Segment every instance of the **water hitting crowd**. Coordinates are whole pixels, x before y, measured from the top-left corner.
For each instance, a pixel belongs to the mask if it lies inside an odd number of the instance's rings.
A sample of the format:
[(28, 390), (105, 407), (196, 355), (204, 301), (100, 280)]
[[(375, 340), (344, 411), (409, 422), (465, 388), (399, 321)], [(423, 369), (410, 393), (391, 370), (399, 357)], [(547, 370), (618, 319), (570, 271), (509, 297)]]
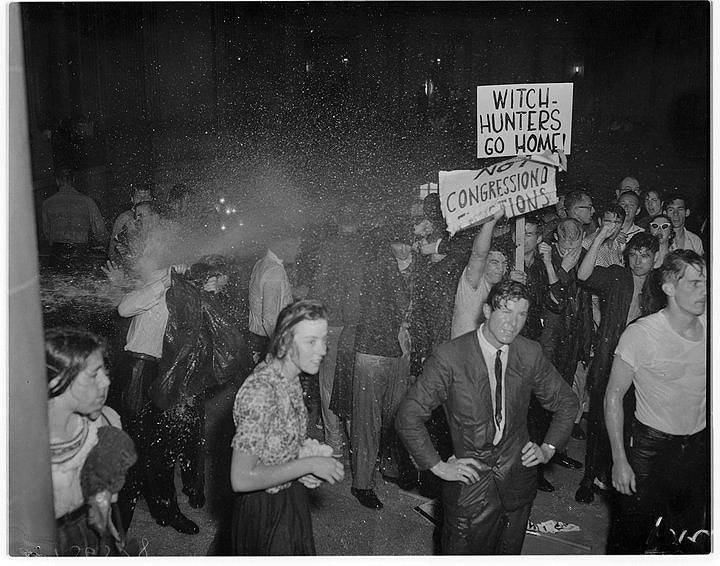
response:
[[(272, 221), (263, 235), (264, 253), (254, 264), (187, 244), (190, 190), (174, 186), (161, 208), (149, 189), (135, 190), (131, 209), (117, 217), (109, 237), (94, 201), (74, 190), (72, 173), (58, 174), (59, 192), (42, 205), (42, 226), (57, 271), (91, 260), (90, 234), (107, 249), (104, 292), (130, 326), (109, 370), (104, 366), (105, 340), (78, 327), (47, 330), (47, 353), (50, 438), (59, 554), (75, 546), (108, 548), (112, 554), (132, 554), (136, 547), (126, 537), (138, 498), (144, 498), (155, 521), (192, 536), (200, 528), (181, 511), (173, 478), (179, 465), (183, 492), (191, 508), (205, 505), (204, 402), (222, 386), (236, 389), (230, 480), (235, 496), (230, 536), (233, 553), (246, 555), (315, 554), (307, 490), (346, 480), (345, 457), (349, 456), (350, 489), (359, 504), (378, 511), (384, 507), (374, 488), (381, 480), (443, 501), (441, 552), (448, 554), (520, 554), (535, 490), (555, 490), (542, 471), (551, 464), (584, 470), (574, 500), (589, 504), (600, 492), (612, 496), (608, 552), (705, 551), (709, 516), (709, 458), (706, 423), (706, 269), (702, 239), (684, 227), (692, 209), (687, 194), (641, 189), (636, 178), (623, 178), (612, 200), (595, 210), (591, 192), (576, 189), (561, 195), (557, 204), (525, 217), (523, 269), (511, 269), (515, 255), (514, 227), (501, 210), (481, 225), (448, 237), (437, 194), (364, 221), (352, 206), (338, 206), (322, 238), (292, 221)], [(585, 463), (570, 458), (564, 448), (570, 436), (586, 440)], [(675, 535), (658, 544), (658, 517)], [(112, 442), (101, 429), (122, 427), (124, 433)], [(323, 442), (308, 437), (317, 430)]]

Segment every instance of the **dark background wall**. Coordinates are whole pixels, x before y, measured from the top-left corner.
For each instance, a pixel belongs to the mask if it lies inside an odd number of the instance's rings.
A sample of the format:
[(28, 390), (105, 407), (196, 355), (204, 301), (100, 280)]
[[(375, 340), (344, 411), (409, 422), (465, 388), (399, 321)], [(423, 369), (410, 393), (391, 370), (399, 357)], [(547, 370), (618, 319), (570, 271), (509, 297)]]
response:
[(65, 161), (80, 169), (83, 188), (96, 198), (107, 217), (126, 206), (130, 184), (150, 180), (159, 193), (176, 181), (203, 183), (213, 160), (283, 162), (297, 184), (310, 192), (387, 191), (387, 187), (424, 182), (438, 167), (475, 166), (475, 85), (574, 81), (573, 155), (567, 181), (605, 191), (624, 174), (638, 173), (644, 185), (687, 183), (700, 199), (708, 195), (709, 115), (709, 3), (579, 3), (180, 3), (30, 3), (22, 5), (35, 188), (38, 202), (53, 190), (52, 168)]

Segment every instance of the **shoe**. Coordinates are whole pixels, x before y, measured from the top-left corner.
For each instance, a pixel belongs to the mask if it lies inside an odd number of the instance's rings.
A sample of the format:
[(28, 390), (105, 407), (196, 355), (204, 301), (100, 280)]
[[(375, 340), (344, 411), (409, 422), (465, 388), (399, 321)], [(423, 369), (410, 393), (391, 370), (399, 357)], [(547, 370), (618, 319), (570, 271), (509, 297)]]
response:
[(352, 487), (351, 490), (352, 495), (357, 498), (361, 505), (371, 509), (382, 509), (383, 505), (376, 495), (372, 489), (359, 489)]
[(187, 534), (196, 534), (199, 532), (199, 528), (197, 524), (182, 514), (182, 513), (178, 511), (172, 514), (163, 515), (156, 519), (157, 524), (164, 526), (171, 526), (180, 533)]
[(187, 488), (183, 488), (182, 491), (184, 494), (188, 496), (188, 503), (190, 507), (196, 509), (201, 508), (205, 505), (206, 501), (205, 496), (203, 492), (199, 492), (199, 493), (192, 489)]
[(396, 478), (382, 475), (383, 479), (387, 482), (392, 483), (398, 486), (398, 488), (404, 491), (411, 491), (418, 488), (418, 482), (416, 477), (406, 477)]
[(555, 490), (554, 486), (543, 476), (538, 476), (538, 480), (537, 489), (544, 492), (554, 492)]
[(580, 503), (592, 503), (594, 500), (594, 491), (591, 484), (589, 485), (582, 481), (575, 495), (575, 500)]
[(564, 452), (555, 455), (552, 462), (566, 468), (571, 469), (583, 469), (583, 464), (575, 459), (571, 458)]
[(580, 440), (585, 440), (587, 437), (585, 432), (582, 428), (579, 423), (575, 423), (572, 430), (571, 434), (572, 438)]

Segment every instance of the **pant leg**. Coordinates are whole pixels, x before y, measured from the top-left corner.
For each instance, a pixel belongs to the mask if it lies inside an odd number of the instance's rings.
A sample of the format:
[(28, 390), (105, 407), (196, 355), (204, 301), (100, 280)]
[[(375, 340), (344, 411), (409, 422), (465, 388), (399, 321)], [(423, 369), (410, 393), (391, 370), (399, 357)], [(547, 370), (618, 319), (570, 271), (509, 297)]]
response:
[(325, 437), (325, 443), (331, 446), (337, 451), (342, 447), (343, 436), (339, 419), (330, 409), (330, 402), (332, 393), (337, 360), (339, 342), (343, 327), (328, 327), (327, 352), (320, 366), (318, 377), (319, 381), (320, 394), (322, 414)]
[[(474, 484), (466, 486), (456, 482), (443, 482), (443, 507), (444, 513), (441, 543), (441, 553), (445, 555), (494, 555), (499, 553), (501, 540), (506, 523), (505, 515), (493, 477), (485, 477)], [(464, 502), (462, 506), (456, 505), (461, 493)]]
[(409, 357), (392, 358), (395, 360), (393, 374), (387, 383), (384, 395), (382, 410), (381, 455), (381, 473), (390, 477), (404, 479), (410, 479), (413, 475), (417, 478), (417, 471), (395, 429), (394, 423), (399, 405), (405, 396), (409, 388), (410, 376), (410, 362)]
[(382, 410), (383, 396), (387, 383), (392, 377), (395, 367), (394, 359), (370, 355), (357, 352), (353, 387), (352, 452), (351, 462), (353, 471), (353, 487), (360, 489), (372, 489), (374, 485), (373, 478), (379, 451), (382, 422)]
[(504, 526), (501, 535), (500, 545), (498, 554), (507, 555), (517, 555), (521, 554), (526, 532), (527, 524), (531, 509), (532, 504), (528, 504), (512, 511), (506, 511), (504, 514)]
[(189, 435), (185, 446), (180, 455), (180, 468), (183, 490), (186, 494), (204, 494), (205, 476), (205, 404), (202, 397), (196, 396), (189, 408), (186, 421), (189, 426)]

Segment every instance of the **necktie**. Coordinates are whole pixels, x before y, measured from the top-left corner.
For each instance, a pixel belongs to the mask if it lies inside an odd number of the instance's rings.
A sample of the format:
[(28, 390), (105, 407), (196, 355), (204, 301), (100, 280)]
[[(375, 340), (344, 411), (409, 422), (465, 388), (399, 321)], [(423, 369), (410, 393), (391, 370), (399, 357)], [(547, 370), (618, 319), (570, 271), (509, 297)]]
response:
[(496, 383), (495, 400), (495, 419), (497, 427), (499, 428), (502, 420), (502, 369), (501, 350), (497, 350), (494, 367)]

